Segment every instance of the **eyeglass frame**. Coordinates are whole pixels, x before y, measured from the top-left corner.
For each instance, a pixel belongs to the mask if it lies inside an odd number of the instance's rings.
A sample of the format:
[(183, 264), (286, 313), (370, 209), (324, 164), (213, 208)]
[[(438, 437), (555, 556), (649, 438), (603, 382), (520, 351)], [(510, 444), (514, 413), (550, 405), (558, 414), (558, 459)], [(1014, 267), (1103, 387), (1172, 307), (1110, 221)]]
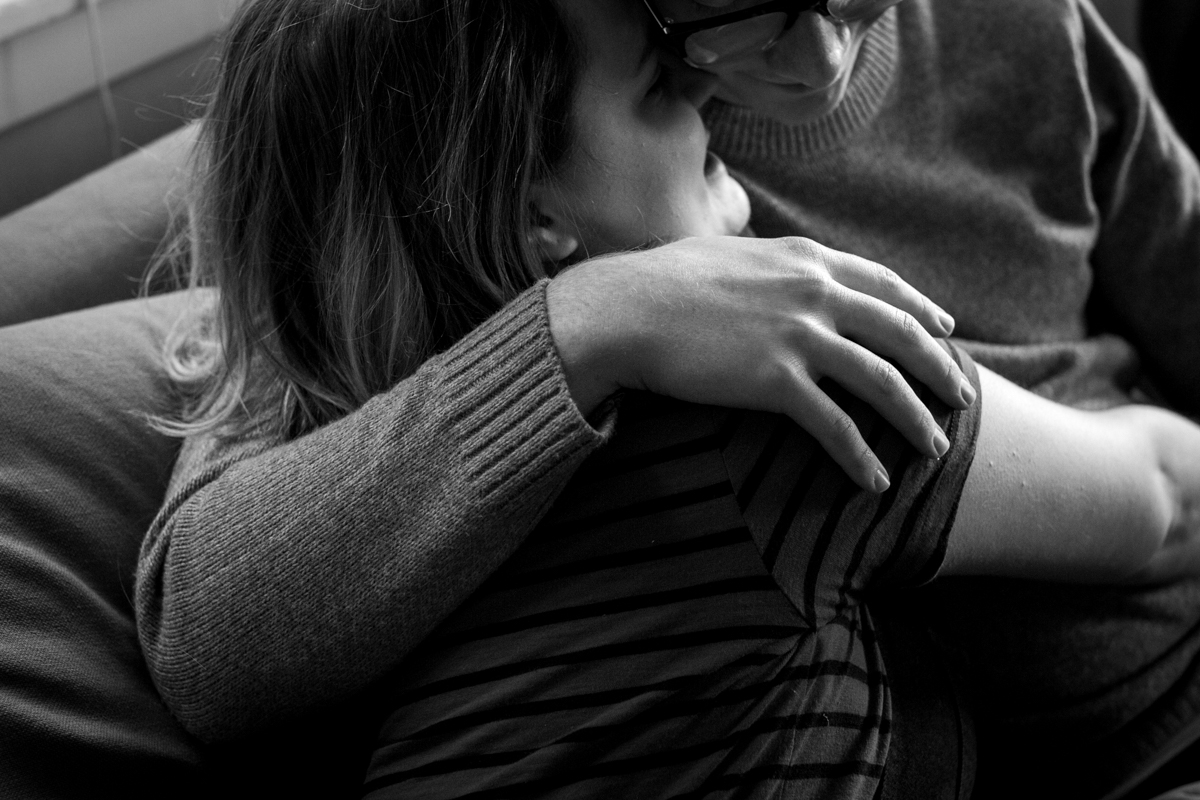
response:
[(652, 0), (643, 0), (662, 40), (674, 55), (690, 63), (686, 50), (686, 39), (695, 33), (781, 11), (786, 13), (786, 20), (781, 32), (790, 29), (801, 13), (812, 11), (827, 17), (833, 17), (827, 6), (829, 0), (772, 0), (741, 10), (689, 22), (675, 22), (659, 13), (652, 4)]

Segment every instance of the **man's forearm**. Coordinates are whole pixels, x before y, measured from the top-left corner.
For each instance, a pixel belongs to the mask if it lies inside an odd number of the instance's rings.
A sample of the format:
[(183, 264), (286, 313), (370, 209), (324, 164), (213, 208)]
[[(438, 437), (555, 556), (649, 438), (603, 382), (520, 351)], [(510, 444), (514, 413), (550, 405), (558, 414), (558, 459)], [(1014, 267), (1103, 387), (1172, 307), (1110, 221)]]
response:
[(168, 228), (172, 214), (182, 210), (184, 166), (196, 132), (194, 123), (0, 220), (0, 324), (9, 324), (126, 298), (136, 294), (138, 282)]

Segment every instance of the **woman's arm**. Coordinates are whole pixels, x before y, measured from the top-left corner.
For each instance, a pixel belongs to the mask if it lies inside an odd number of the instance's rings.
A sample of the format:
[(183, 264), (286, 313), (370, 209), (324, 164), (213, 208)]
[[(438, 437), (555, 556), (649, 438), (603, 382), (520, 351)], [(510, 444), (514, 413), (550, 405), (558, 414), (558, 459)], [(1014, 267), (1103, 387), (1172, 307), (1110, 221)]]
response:
[(604, 438), (583, 419), (567, 391), (549, 335), (542, 286), (538, 286), (387, 393), (340, 420), (289, 443), (247, 442), (223, 447), (212, 441), (188, 441), (165, 505), (147, 535), (140, 554), (135, 597), (139, 635), (150, 670), (165, 701), (189, 731), (205, 741), (225, 740), (315, 709), (356, 692), (393, 666), (516, 549), (584, 458)]
[(1080, 411), (1035, 396), (985, 369), (979, 368), (984, 402), (974, 463), (965, 485), (940, 575), (995, 575), (1075, 582), (1157, 582), (1200, 572), (1200, 427), (1173, 413), (1149, 406), (1129, 406), (1098, 412)]

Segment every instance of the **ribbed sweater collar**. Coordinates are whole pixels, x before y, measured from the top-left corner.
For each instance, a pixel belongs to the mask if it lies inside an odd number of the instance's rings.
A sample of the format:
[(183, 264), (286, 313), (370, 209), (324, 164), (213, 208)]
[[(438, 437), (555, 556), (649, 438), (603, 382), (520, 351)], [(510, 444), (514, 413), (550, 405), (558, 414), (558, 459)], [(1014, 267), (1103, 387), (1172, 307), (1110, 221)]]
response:
[(713, 100), (705, 109), (705, 120), (712, 133), (711, 148), (722, 155), (733, 158), (803, 158), (839, 145), (873, 120), (882, 105), (895, 73), (899, 47), (896, 16), (896, 8), (892, 8), (872, 26), (862, 44), (845, 97), (841, 103), (825, 115), (800, 125), (784, 123), (749, 109)]

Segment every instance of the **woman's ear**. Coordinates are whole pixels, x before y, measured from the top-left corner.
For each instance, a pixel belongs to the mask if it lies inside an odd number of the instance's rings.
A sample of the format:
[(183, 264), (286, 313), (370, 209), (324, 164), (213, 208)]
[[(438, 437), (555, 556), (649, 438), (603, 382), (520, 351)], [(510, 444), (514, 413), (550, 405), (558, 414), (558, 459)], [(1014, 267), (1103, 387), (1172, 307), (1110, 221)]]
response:
[(541, 254), (544, 260), (556, 263), (566, 262), (578, 249), (578, 239), (572, 235), (563, 231), (556, 225), (547, 226), (535, 225), (529, 233), (530, 242)]
[(574, 227), (566, 222), (566, 215), (562, 213), (554, 199), (544, 187), (535, 184), (531, 189), (530, 198), (532, 224), (527, 234), (530, 243), (542, 256), (545, 261), (556, 263), (568, 262), (580, 248), (580, 242), (578, 234)]

